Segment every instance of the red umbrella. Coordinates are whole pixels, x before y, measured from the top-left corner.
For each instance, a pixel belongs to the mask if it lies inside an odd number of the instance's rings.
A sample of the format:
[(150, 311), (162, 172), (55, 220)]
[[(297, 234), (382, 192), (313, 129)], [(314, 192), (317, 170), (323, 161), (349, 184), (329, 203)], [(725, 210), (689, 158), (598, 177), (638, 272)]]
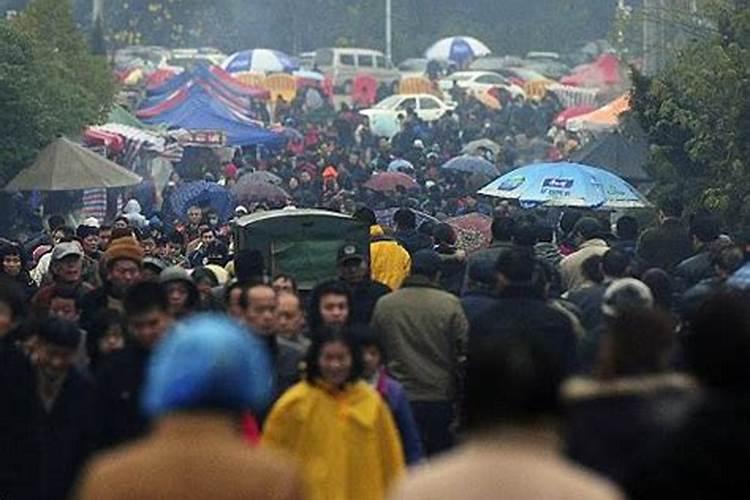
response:
[(374, 191), (383, 192), (394, 192), (399, 185), (408, 190), (419, 188), (415, 180), (406, 174), (398, 172), (384, 172), (375, 175), (368, 180), (363, 186)]
[(492, 240), (492, 233), (491, 229), (492, 221), (492, 217), (478, 213), (472, 213), (465, 215), (451, 218), (444, 221), (452, 226), (457, 234), (457, 247), (468, 252), (474, 251), (488, 247)]

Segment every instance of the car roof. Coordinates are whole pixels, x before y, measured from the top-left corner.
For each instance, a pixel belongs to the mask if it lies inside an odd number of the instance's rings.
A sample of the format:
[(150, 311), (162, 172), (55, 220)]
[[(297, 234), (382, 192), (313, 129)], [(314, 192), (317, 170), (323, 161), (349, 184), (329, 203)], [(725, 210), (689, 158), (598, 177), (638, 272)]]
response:
[(317, 49), (320, 50), (329, 50), (340, 53), (349, 54), (366, 54), (379, 55), (384, 56), (383, 52), (377, 50), (360, 48), (344, 48), (328, 47), (330, 48)]

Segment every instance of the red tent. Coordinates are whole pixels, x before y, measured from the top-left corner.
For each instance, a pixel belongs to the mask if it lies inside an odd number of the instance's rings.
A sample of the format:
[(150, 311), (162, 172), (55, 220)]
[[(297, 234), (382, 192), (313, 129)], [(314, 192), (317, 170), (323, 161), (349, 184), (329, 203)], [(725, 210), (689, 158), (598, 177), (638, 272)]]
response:
[(566, 108), (554, 119), (554, 124), (561, 127), (564, 127), (570, 119), (590, 113), (596, 109), (594, 106), (586, 105), (579, 105)]
[(580, 66), (574, 70), (572, 74), (562, 78), (560, 84), (579, 87), (598, 87), (618, 85), (623, 82), (623, 76), (620, 67), (620, 62), (616, 55), (612, 54), (603, 54), (593, 63), (586, 65)]

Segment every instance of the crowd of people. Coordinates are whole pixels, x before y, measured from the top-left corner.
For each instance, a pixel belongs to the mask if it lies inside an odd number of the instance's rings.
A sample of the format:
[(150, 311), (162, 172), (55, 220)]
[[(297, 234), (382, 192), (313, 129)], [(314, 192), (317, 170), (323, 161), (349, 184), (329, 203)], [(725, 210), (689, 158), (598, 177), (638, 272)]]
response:
[(680, 204), (673, 200), (662, 205), (658, 224), (641, 231), (635, 218), (623, 215), (611, 227), (594, 213), (566, 211), (555, 228), (535, 210), (500, 211), (494, 215), (491, 246), (458, 259), (450, 250), (450, 225), (418, 226), (411, 208), (397, 210), (395, 231), (384, 231), (370, 208), (359, 206), (353, 216), (372, 227), (370, 247), (345, 243), (337, 253), (338, 276), (304, 293), (290, 275), (269, 276), (261, 253), (234, 248), (231, 235), (211, 229), (211, 213), (190, 206), (186, 223), (164, 241), (124, 216), (109, 226), (82, 225), (73, 230), (58, 216), (48, 218), (48, 230), (22, 245), (5, 241), (0, 249), (0, 389), (3, 399), (0, 434), (5, 452), (0, 463), (0, 491), (6, 499), (62, 499), (76, 491), (80, 498), (197, 498), (209, 488), (217, 499), (243, 491), (254, 498), (420, 498), (489, 497), (638, 498), (732, 496), (745, 491), (740, 465), (750, 450), (744, 436), (750, 329), (747, 300), (750, 247), (740, 236), (730, 237), (711, 213), (693, 213), (685, 224)]
[[(262, 253), (239, 248), (230, 221), (208, 206), (190, 206), (182, 213), (168, 213), (169, 199), (181, 186), (177, 174), (160, 194), (147, 182), (111, 221), (87, 219), (74, 228), (60, 215), (48, 216), (45, 229), (20, 241), (0, 240), (0, 496), (12, 500), (163, 498), (395, 499), (486, 498), (743, 498), (748, 490), (741, 468), (750, 451), (746, 420), (750, 349), (750, 235), (723, 233), (721, 223), (709, 212), (686, 214), (679, 200), (664, 200), (655, 224), (642, 229), (638, 218), (593, 211), (526, 209), (503, 203), (493, 206), (473, 195), (481, 176), (444, 171), (440, 165), (476, 139), (495, 139), (502, 147), (476, 150), (503, 171), (524, 162), (564, 157), (577, 139), (550, 127), (558, 107), (552, 96), (539, 103), (513, 101), (496, 112), (457, 92), (458, 110), (429, 125), (406, 109), (399, 134), (389, 140), (373, 136), (366, 121), (346, 106), (322, 123), (311, 119), (305, 98), (276, 108), (277, 119), (304, 132), (284, 153), (243, 156), (205, 173), (206, 179), (230, 186), (245, 171), (268, 171), (281, 179), (297, 207), (315, 207), (348, 213), (370, 229), (370, 246), (347, 241), (336, 251), (336, 277), (300, 291), (295, 275), (272, 275)], [(492, 217), (492, 244), (472, 253), (458, 247), (456, 230), (444, 221), (447, 217), (477, 212)], [(395, 160), (404, 160), (418, 187), (382, 193), (363, 186), (378, 172), (387, 171)], [(276, 206), (259, 203), (235, 208), (234, 217)], [(393, 208), (392, 227), (385, 227), (376, 211)]]

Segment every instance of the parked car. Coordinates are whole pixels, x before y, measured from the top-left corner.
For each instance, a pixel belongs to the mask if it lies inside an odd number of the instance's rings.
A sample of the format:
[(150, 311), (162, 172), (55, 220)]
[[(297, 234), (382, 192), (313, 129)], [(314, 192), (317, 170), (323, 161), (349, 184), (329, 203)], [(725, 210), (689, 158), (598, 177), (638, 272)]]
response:
[(470, 71), (463, 71), (454, 73), (439, 81), (439, 88), (448, 95), (455, 85), (465, 90), (469, 93), (476, 93), (485, 92), (496, 87), (501, 88), (508, 91), (514, 98), (518, 96), (525, 97), (525, 93), (521, 87), (513, 83), (506, 78), (494, 72)]
[(396, 86), (400, 77), (400, 72), (386, 58), (382, 52), (368, 49), (352, 48), (325, 48), (316, 50), (315, 55), (315, 67), (322, 73), (332, 79), (334, 90), (347, 95), (351, 94), (354, 78), (359, 74), (368, 74), (381, 83)]
[(359, 111), (369, 119), (371, 128), (374, 133), (386, 137), (392, 137), (400, 130), (400, 123), (399, 116), (404, 117), (408, 109), (413, 109), (420, 118), (425, 121), (434, 121), (439, 119), (449, 110), (455, 109), (455, 104), (447, 103), (430, 94), (405, 94), (390, 96), (376, 104), (371, 108)]

